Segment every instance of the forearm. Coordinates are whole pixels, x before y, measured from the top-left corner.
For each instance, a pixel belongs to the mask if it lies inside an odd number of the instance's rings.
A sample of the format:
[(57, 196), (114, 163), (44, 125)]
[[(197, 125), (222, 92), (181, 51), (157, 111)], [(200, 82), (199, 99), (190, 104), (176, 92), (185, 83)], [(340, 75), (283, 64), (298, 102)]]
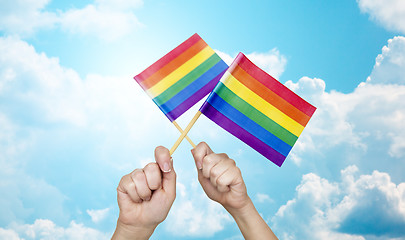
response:
[(270, 228), (263, 219), (258, 212), (254, 206), (250, 198), (248, 204), (243, 207), (244, 208), (238, 209), (226, 208), (228, 212), (232, 215), (236, 222), (241, 232), (246, 240), (265, 239), (273, 240), (277, 238)]
[(150, 237), (153, 233), (155, 228), (141, 228), (128, 225), (122, 223), (118, 220), (116, 229), (111, 239), (114, 240), (146, 240), (150, 238)]

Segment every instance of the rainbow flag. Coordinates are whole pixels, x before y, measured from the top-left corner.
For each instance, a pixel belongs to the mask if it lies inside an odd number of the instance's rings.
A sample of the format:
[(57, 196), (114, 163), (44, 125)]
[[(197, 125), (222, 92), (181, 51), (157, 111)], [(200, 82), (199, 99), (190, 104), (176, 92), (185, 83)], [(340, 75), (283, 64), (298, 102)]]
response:
[(195, 34), (146, 69), (134, 78), (137, 82), (152, 99), (168, 118), (172, 122), (212, 91), (228, 67), (226, 63), (216, 54), (198, 34)]
[(239, 53), (235, 60), (223, 76), (213, 91), (200, 109), (202, 113), (223, 128), (241, 140), (280, 167), (287, 156), (313, 114), (316, 108), (301, 98), (278, 81), (255, 65), (243, 54)]

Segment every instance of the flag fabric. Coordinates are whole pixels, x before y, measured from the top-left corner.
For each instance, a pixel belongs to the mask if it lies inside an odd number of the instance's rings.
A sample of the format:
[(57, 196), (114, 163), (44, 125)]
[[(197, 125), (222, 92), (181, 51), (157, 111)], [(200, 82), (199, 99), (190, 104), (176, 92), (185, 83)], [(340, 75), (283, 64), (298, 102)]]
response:
[(297, 95), (271, 76), (255, 65), (243, 54), (239, 54), (223, 76), (220, 81), (204, 103), (200, 110), (203, 114), (223, 128), (241, 140), (277, 165), (281, 166), (306, 125), (315, 111), (317, 109)]
[(216, 54), (198, 34), (195, 34), (136, 76), (134, 78), (137, 82), (152, 99), (168, 118), (172, 122), (212, 91), (228, 67), (226, 63)]

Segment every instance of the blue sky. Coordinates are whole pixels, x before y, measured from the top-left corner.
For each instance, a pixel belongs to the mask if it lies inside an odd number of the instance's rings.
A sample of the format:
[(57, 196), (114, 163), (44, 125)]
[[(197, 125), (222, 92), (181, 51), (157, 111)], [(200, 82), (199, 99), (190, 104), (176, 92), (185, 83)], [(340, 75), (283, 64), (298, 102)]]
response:
[[(318, 108), (283, 166), (279, 168), (204, 117), (200, 118), (189, 134), (194, 142), (207, 141), (216, 152), (225, 152), (235, 160), (242, 171), (250, 195), (259, 211), (280, 239), (405, 239), (405, 129), (405, 5), (402, 0), (282, 1), (159, 1), (126, 0), (64, 1), (0, 1), (0, 167), (0, 239), (108, 239), (113, 232), (118, 214), (115, 189), (121, 176), (153, 160), (153, 149), (160, 144), (170, 148), (179, 134), (132, 78), (163, 55), (196, 32), (228, 62), (241, 50), (254, 62)], [(178, 177), (177, 198), (167, 219), (155, 232), (153, 239), (242, 239), (238, 229), (228, 214), (217, 204), (205, 197), (198, 183), (188, 143), (184, 141), (173, 156)], [(184, 127), (197, 109), (192, 109), (177, 121)]]

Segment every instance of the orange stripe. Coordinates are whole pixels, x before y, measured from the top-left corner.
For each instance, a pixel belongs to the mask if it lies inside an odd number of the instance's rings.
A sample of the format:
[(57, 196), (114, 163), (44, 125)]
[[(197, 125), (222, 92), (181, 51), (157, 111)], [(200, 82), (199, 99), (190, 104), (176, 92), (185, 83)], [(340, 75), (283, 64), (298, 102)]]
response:
[(202, 39), (200, 39), (200, 40), (181, 54), (156, 72), (144, 81), (139, 84), (142, 84), (145, 90), (146, 90), (152, 87), (162, 79), (164, 78), (176, 69), (178, 68), (186, 62), (203, 49), (207, 46), (206, 42)]
[(278, 95), (265, 86), (259, 82), (245, 71), (238, 65), (232, 70), (232, 75), (239, 81), (262, 98), (284, 113), (297, 122), (301, 125), (305, 127), (308, 122), (310, 117), (296, 108)]

